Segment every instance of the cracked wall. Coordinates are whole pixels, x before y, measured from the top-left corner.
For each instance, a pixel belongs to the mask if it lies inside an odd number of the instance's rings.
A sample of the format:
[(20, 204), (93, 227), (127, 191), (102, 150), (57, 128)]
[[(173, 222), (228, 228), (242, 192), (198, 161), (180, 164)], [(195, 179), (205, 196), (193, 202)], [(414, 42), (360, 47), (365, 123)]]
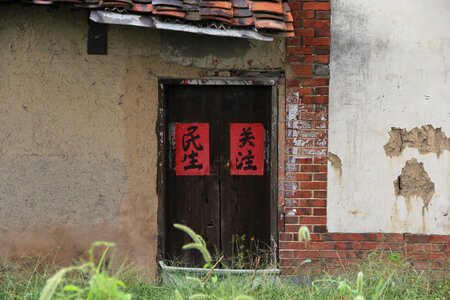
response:
[(450, 234), (450, 156), (448, 135), (450, 131), (450, 33), (444, 27), (449, 28), (450, 3), (445, 0), (433, 1), (433, 7), (420, 0), (380, 1), (368, 1), (334, 0), (333, 4), (331, 32), (332, 37), (329, 121), (329, 151), (338, 156), (342, 163), (341, 168), (334, 168), (330, 160), (328, 171), (328, 212), (328, 230), (332, 232), (385, 232), (443, 234)]
[[(157, 146), (156, 124), (158, 105), (158, 90), (157, 81), (158, 77), (197, 78), (207, 75), (209, 70), (245, 69), (278, 70), (283, 66), (284, 40), (267, 43), (165, 32), (162, 39), (162, 31), (126, 26), (109, 26), (108, 41), (108, 56), (87, 55), (87, 21), (85, 12), (59, 8), (8, 6), (8, 12), (0, 21), (0, 246), (0, 258), (7, 255), (11, 258), (44, 256), (52, 250), (57, 253), (56, 262), (67, 263), (85, 254), (93, 241), (104, 240), (117, 242), (119, 255), (152, 276), (156, 270), (157, 230), (157, 196), (156, 192)], [(201, 58), (209, 48), (213, 49), (205, 60)], [(180, 47), (179, 52), (168, 49), (170, 45)]]

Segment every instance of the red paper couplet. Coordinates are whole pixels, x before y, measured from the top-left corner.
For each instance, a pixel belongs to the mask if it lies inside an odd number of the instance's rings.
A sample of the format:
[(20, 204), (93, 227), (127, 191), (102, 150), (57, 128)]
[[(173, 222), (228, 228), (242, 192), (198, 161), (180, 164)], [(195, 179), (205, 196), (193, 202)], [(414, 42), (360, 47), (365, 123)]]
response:
[(209, 133), (209, 123), (177, 123), (175, 128), (176, 158), (176, 176), (193, 176), (210, 175), (210, 156)]
[(230, 126), (230, 175), (264, 175), (264, 127), (262, 123), (232, 123)]

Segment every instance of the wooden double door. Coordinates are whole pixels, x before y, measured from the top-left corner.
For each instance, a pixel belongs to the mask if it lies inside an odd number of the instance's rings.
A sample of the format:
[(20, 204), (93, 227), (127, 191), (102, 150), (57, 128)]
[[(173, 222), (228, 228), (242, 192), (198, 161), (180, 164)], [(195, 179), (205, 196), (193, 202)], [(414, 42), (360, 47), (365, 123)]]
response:
[[(258, 243), (261, 248), (270, 245), (271, 169), (271, 108), (272, 90), (271, 86), (205, 85), (166, 85), (164, 94), (166, 111), (167, 145), (165, 167), (165, 257), (171, 259), (183, 257), (189, 265), (199, 265), (203, 262), (197, 251), (182, 251), (182, 246), (191, 241), (187, 235), (173, 227), (174, 222), (187, 225), (203, 236), (211, 253), (231, 254), (233, 245), (232, 241), (244, 235), (247, 242)], [(264, 127), (263, 173), (258, 175), (230, 175), (234, 161), (230, 161), (230, 129), (232, 124), (260, 124)], [(189, 176), (180, 176), (177, 172), (177, 150), (177, 124), (209, 124), (209, 137), (203, 139), (203, 143), (209, 143), (209, 174)], [(190, 158), (185, 154), (185, 160)], [(183, 139), (184, 144), (188, 139)]]

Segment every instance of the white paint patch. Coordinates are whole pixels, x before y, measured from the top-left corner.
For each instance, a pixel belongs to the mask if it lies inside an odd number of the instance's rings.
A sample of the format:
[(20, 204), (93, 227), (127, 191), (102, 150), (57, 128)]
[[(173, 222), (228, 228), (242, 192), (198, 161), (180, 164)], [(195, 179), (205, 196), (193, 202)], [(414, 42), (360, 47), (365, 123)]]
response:
[[(441, 129), (450, 137), (450, 0), (425, 1), (421, 0), (387, 0), (369, 1), (333, 0), (331, 72), (329, 118), (329, 150), (339, 156), (343, 163), (341, 171), (329, 165), (328, 194), (328, 228), (331, 232), (402, 232), (436, 234), (450, 234), (450, 154), (448, 150), (439, 156), (433, 153), (424, 155), (411, 148), (405, 149), (399, 157), (387, 157), (383, 148), (389, 139), (388, 133), (391, 127), (411, 129), (429, 124)], [(401, 172), (407, 160), (416, 158), (424, 167), (435, 187), (435, 193), (427, 209), (423, 209), (423, 199), (396, 197), (393, 182)]]
[(288, 116), (288, 120), (297, 120), (298, 112), (298, 105), (287, 105)]

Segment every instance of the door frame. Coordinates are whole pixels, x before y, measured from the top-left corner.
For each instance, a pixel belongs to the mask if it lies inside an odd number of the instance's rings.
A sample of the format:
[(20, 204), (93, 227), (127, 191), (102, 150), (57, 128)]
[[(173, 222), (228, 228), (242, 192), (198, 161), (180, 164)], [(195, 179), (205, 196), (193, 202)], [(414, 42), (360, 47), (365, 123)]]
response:
[(157, 260), (165, 259), (166, 247), (166, 238), (165, 234), (166, 224), (165, 220), (166, 182), (166, 156), (168, 148), (166, 141), (168, 133), (166, 112), (167, 104), (165, 93), (165, 87), (171, 85), (197, 85), (204, 86), (219, 85), (224, 86), (228, 85), (241, 86), (271, 86), (271, 118), (270, 122), (271, 126), (270, 163), (270, 180), (271, 184), (270, 203), (270, 231), (271, 247), (275, 252), (278, 260), (278, 196), (278, 120), (279, 116), (278, 112), (279, 106), (278, 92), (280, 79), (275, 77), (253, 78), (229, 77), (224, 78), (220, 77), (189, 79), (170, 78), (160, 77), (158, 80), (158, 113), (156, 131), (158, 143), (157, 176), (158, 209), (157, 214), (158, 239)]

